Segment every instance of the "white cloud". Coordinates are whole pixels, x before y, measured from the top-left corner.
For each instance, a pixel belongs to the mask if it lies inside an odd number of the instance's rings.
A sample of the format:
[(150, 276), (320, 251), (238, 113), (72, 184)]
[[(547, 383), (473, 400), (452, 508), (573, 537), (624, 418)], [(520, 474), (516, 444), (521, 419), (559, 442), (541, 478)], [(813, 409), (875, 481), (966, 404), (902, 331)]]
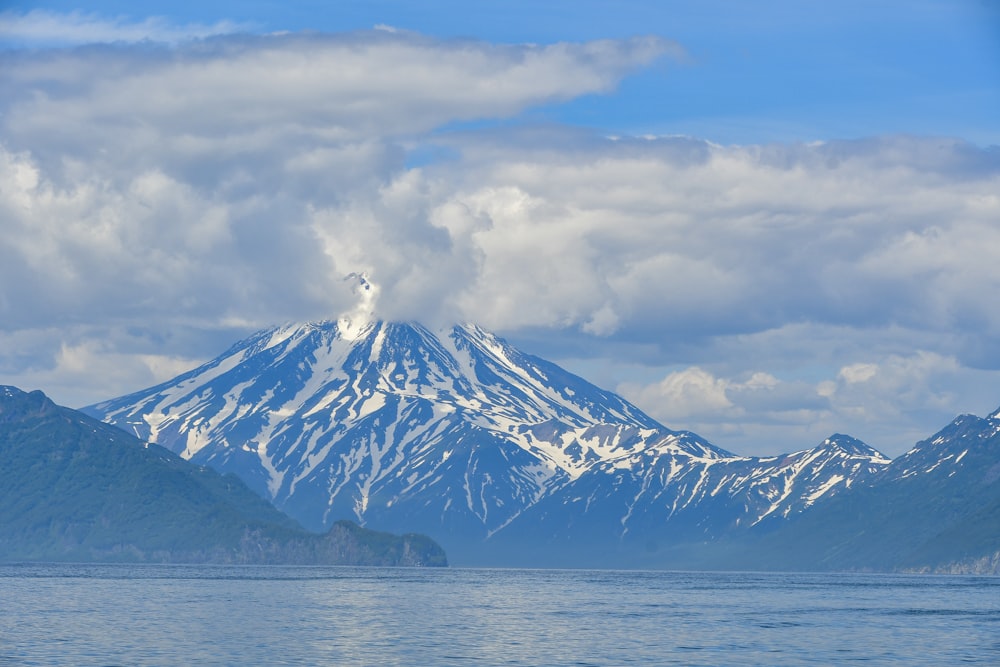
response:
[(275, 176), (283, 176), (281, 166), (311, 151), (367, 140), (381, 141), (427, 131), (452, 121), (509, 117), (528, 107), (611, 90), (626, 73), (663, 55), (672, 45), (656, 38), (538, 46), (493, 45), (480, 42), (436, 41), (409, 33), (373, 32), (334, 35), (304, 34), (220, 37), (174, 47), (142, 45), (6, 54), (0, 74), (4, 132), (9, 148), (30, 148), (35, 155), (70, 155), (90, 162), (114, 160), (108, 167), (129, 163), (192, 168), (197, 161), (216, 171), (264, 157), (273, 162)]
[(532, 104), (609, 89), (629, 70), (659, 56), (670, 46), (657, 38), (543, 46), (499, 46), (476, 42), (439, 42), (416, 35), (379, 33), (229, 37), (173, 47), (61, 50), (5, 56), (18, 64), (0, 74), (4, 92), (0, 162), (7, 187), (0, 195), (9, 272), (16, 272), (41, 294), (24, 293), (23, 300), (38, 301), (38, 308), (24, 308), (17, 295), (4, 295), (16, 319), (29, 319), (33, 310), (99, 312), (108, 317), (158, 305), (188, 317), (235, 317), (251, 321), (328, 316), (352, 305), (340, 278), (352, 271), (367, 271), (393, 292), (383, 300), (394, 315), (406, 304), (415, 316), (459, 279), (474, 279), (476, 247), (443, 211), (464, 207), (432, 201), (430, 186), (418, 171), (403, 170), (404, 149), (396, 140), (454, 120), (511, 115)]
[(9, 10), (0, 13), (0, 39), (17, 43), (53, 45), (89, 44), (101, 42), (139, 42), (147, 40), (163, 42), (175, 42), (237, 32), (247, 29), (247, 25), (226, 21), (208, 25), (194, 24), (176, 25), (161, 17), (150, 17), (136, 22), (125, 17), (107, 18), (93, 13), (75, 12), (66, 14), (40, 10), (34, 10), (24, 13)]
[(619, 387), (619, 391), (628, 398), (654, 415), (669, 422), (686, 421), (693, 417), (721, 417), (728, 414), (733, 405), (726, 394), (731, 382), (718, 378), (698, 367), (691, 367), (680, 371), (672, 372), (655, 384), (644, 387), (626, 384)]
[[(41, 389), (59, 403), (77, 408), (97, 400), (130, 392), (139, 387), (154, 385), (176, 376), (206, 360), (207, 356), (190, 356), (184, 353), (184, 346), (177, 336), (163, 336), (111, 327), (84, 327), (69, 325), (44, 328), (21, 329), (10, 333), (0, 331), (0, 379), (0, 383), (18, 386), (26, 390)], [(177, 353), (165, 354), (146, 351), (157, 348), (172, 349)], [(98, 395), (93, 394), (95, 384), (103, 388), (106, 394)], [(231, 331), (222, 335), (232, 336)]]
[[(629, 72), (676, 48), (657, 38), (530, 47), (433, 40), (409, 33), (380, 30), (346, 35), (225, 36), (187, 42), (0, 53), (0, 331), (10, 342), (0, 357), (6, 382), (83, 383), (96, 400), (144, 385), (162, 369), (221, 350), (124, 332), (131, 327), (218, 332), (351, 313), (358, 301), (343, 276), (363, 271), (378, 288), (377, 315), (389, 318), (474, 321), (506, 333), (544, 332), (557, 356), (573, 341), (591, 357), (626, 350), (640, 367), (608, 378), (672, 427), (696, 430), (738, 451), (770, 452), (815, 444), (835, 430), (865, 429), (882, 438), (896, 419), (891, 449), (946, 411), (963, 407), (991, 374), (970, 367), (1000, 369), (1000, 314), (988, 297), (999, 290), (1000, 153), (954, 140), (899, 137), (800, 145), (722, 146), (689, 138), (610, 139), (554, 126), (439, 132), (456, 121), (515, 117), (529, 107), (610, 90)], [(408, 167), (409, 156), (435, 150), (445, 157)], [(49, 331), (34, 344), (26, 331)]]
[(617, 330), (620, 320), (612, 304), (606, 304), (591, 315), (590, 319), (583, 323), (581, 328), (585, 332), (599, 336), (607, 336), (613, 333)]
[[(806, 146), (724, 147), (688, 140), (594, 142), (561, 150), (527, 145), (505, 136), (511, 147), (467, 147), (461, 174), (452, 175), (463, 187), (451, 197), (490, 218), (493, 227), (477, 239), (485, 254), (480, 280), (466, 300), (478, 319), (494, 317), (499, 325), (589, 325), (612, 304), (619, 331), (655, 325), (664, 332), (754, 333), (798, 321), (816, 321), (839, 326), (908, 326), (945, 330), (970, 321), (983, 333), (1000, 331), (1000, 315), (977, 295), (1000, 287), (1000, 269), (988, 250), (999, 242), (993, 193), (1000, 190), (1000, 155), (951, 141), (901, 139)], [(945, 170), (923, 158), (932, 148), (953, 164)], [(532, 309), (507, 307), (510, 302), (536, 304)], [(920, 239), (921, 255), (914, 257), (914, 239)]]
[[(251, 328), (291, 319), (334, 317), (355, 307), (355, 296), (343, 276), (365, 270), (384, 289), (378, 305), (386, 315), (417, 318), (457, 312), (456, 285), (474, 283), (484, 254), (475, 239), (491, 222), (460, 202), (448, 202), (442, 194), (453, 186), (404, 167), (407, 148), (419, 135), (451, 121), (511, 116), (531, 105), (610, 90), (625, 74), (674, 48), (659, 38), (538, 46), (495, 45), (470, 41), (437, 41), (410, 33), (298, 34), (217, 37), (191, 43), (152, 19), (139, 26), (82, 15), (4, 15), (6, 35), (74, 41), (149, 39), (179, 42), (0, 53), (0, 330), (9, 333), (80, 325), (100, 339), (100, 329), (139, 322), (169, 329), (185, 326), (211, 331), (234, 321)], [(72, 359), (110, 360), (112, 353), (86, 356), (87, 340), (46, 338), (35, 362), (27, 362), (15, 348), (2, 356), (10, 381), (39, 379), (38, 368), (54, 368), (71, 377)], [(143, 356), (153, 352), (142, 346), (129, 352), (138, 383)], [(106, 392), (117, 383), (98, 371), (89, 382)]]
[(731, 447), (739, 453), (763, 455), (811, 447), (830, 434), (847, 431), (891, 455), (898, 455), (945, 424), (968, 405), (978, 405), (984, 415), (997, 399), (986, 394), (996, 375), (962, 367), (955, 358), (919, 350), (908, 355), (891, 354), (873, 361), (846, 365), (827, 377), (813, 382), (779, 378), (765, 372), (752, 372), (746, 380), (719, 376), (698, 366), (670, 372), (663, 379), (648, 384), (622, 383), (617, 390), (651, 415), (676, 428), (689, 428), (719, 443), (736, 442), (743, 447)]
[(843, 367), (838, 374), (838, 378), (843, 380), (847, 384), (854, 384), (866, 382), (876, 375), (878, 371), (878, 365), (867, 363), (860, 363)]
[(871, 421), (896, 421), (902, 412), (928, 410), (949, 412), (956, 409), (956, 394), (950, 389), (963, 369), (955, 358), (924, 351), (919, 351), (908, 355), (891, 355), (873, 363), (851, 364), (838, 372), (836, 389), (829, 398), (837, 410), (852, 413), (855, 417)]

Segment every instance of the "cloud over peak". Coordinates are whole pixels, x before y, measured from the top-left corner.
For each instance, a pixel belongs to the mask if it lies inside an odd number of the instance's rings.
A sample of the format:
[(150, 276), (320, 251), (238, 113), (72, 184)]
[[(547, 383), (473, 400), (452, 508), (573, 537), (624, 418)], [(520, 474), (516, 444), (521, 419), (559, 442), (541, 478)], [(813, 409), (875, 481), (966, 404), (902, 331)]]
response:
[(56, 35), (56, 25), (77, 26), (80, 41), (122, 39), (113, 45), (0, 51), (0, 198), (3, 326), (7, 332), (45, 326), (53, 320), (86, 325), (96, 321), (126, 323), (136, 317), (212, 328), (220, 321), (265, 325), (290, 319), (335, 317), (354, 308), (355, 299), (343, 276), (365, 271), (386, 290), (379, 302), (385, 316), (421, 317), (456, 313), (456, 285), (473, 283), (483, 257), (473, 238), (487, 222), (462, 203), (443, 200), (450, 183), (406, 166), (407, 155), (432, 130), (455, 121), (509, 117), (530, 106), (612, 89), (625, 74), (676, 48), (658, 37), (544, 45), (500, 45), (468, 40), (439, 40), (405, 32), (194, 35), (204, 39), (174, 41), (153, 18), (141, 26), (155, 42), (132, 43), (124, 20), (102, 24), (94, 17), (3, 14), (6, 35)]
[[(948, 405), (949, 393), (933, 390), (926, 378), (960, 382), (971, 367), (1000, 369), (1000, 314), (984, 296), (1000, 291), (1000, 273), (993, 249), (1000, 246), (1000, 152), (958, 140), (899, 136), (797, 144), (723, 145), (689, 137), (607, 137), (596, 131), (523, 122), (525, 109), (612, 90), (629, 73), (680, 49), (660, 37), (526, 46), (431, 38), (404, 31), (375, 30), (343, 34), (206, 35), (187, 40), (0, 51), (0, 340), (10, 343), (0, 361), (7, 378), (81, 378), (82, 364), (115, 364), (114, 385), (80, 389), (80, 404), (139, 387), (155, 374), (216, 350), (187, 336), (160, 338), (149, 331), (224, 332), (297, 320), (373, 317), (438, 322), (472, 321), (508, 334), (543, 330), (552, 341), (584, 340), (589, 358), (633, 345), (661, 375), (621, 384), (647, 411), (693, 429), (706, 419), (736, 430), (750, 414), (766, 425), (815, 423), (849, 431), (836, 417), (851, 414), (861, 421), (866, 392), (891, 391), (910, 380), (927, 386), (894, 406)], [(378, 297), (363, 305), (345, 275), (366, 275)], [(807, 379), (794, 376), (810, 365), (823, 366)], [(514, 118), (516, 125), (465, 122)]]

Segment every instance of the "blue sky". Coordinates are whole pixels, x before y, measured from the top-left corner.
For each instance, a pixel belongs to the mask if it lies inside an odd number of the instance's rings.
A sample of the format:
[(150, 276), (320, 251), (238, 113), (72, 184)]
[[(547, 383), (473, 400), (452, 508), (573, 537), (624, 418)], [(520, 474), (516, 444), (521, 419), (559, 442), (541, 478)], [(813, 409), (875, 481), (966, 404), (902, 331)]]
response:
[(1000, 8), (992, 2), (713, 2), (181, 2), (137, 3), (9, 2), (0, 5), (0, 183), (0, 382), (41, 389), (75, 407), (150, 385), (208, 358), (253, 329), (293, 319), (332, 318), (355, 307), (344, 275), (364, 270), (381, 291), (375, 316), (443, 322), (470, 318), (624, 396), (672, 427), (691, 429), (738, 453), (773, 453), (812, 446), (834, 431), (847, 432), (895, 456), (960, 412), (986, 413), (1000, 405), (1000, 317), (990, 303), (1000, 284)]

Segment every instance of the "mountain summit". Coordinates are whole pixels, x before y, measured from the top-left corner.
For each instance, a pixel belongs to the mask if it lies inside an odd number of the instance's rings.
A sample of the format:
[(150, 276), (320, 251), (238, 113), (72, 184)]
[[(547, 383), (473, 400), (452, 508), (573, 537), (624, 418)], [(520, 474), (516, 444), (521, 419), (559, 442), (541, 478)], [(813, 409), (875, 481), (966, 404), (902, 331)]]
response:
[(578, 543), (584, 537), (622, 542), (638, 535), (710, 537), (726, 528), (755, 525), (768, 517), (784, 517), (881, 469), (888, 461), (865, 445), (841, 437), (814, 450), (765, 459), (741, 457), (717, 448), (693, 433), (670, 430), (615, 394), (603, 390), (549, 362), (524, 353), (473, 324), (433, 331), (416, 323), (367, 322), (355, 319), (282, 326), (259, 332), (208, 363), (161, 385), (84, 409), (88, 413), (174, 451), (189, 460), (238, 475), (263, 496), (311, 529), (322, 530), (344, 517), (381, 530), (425, 532), (439, 539), (453, 555), (476, 546), (552, 542)]

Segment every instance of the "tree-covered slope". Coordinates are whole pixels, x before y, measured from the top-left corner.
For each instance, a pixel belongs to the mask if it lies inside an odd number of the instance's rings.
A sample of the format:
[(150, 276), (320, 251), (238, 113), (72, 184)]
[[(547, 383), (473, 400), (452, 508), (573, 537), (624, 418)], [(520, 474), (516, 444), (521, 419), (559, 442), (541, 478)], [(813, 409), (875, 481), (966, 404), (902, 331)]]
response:
[(117, 429), (72, 410), (57, 406), (40, 392), (26, 393), (12, 387), (0, 388), (0, 560), (124, 560), (438, 565), (445, 564), (444, 554), (432, 540), (415, 534), (401, 537), (366, 530), (349, 523), (338, 523), (325, 535), (311, 534), (259, 497), (234, 475), (221, 475), (208, 468), (194, 465), (158, 446), (146, 444)]

